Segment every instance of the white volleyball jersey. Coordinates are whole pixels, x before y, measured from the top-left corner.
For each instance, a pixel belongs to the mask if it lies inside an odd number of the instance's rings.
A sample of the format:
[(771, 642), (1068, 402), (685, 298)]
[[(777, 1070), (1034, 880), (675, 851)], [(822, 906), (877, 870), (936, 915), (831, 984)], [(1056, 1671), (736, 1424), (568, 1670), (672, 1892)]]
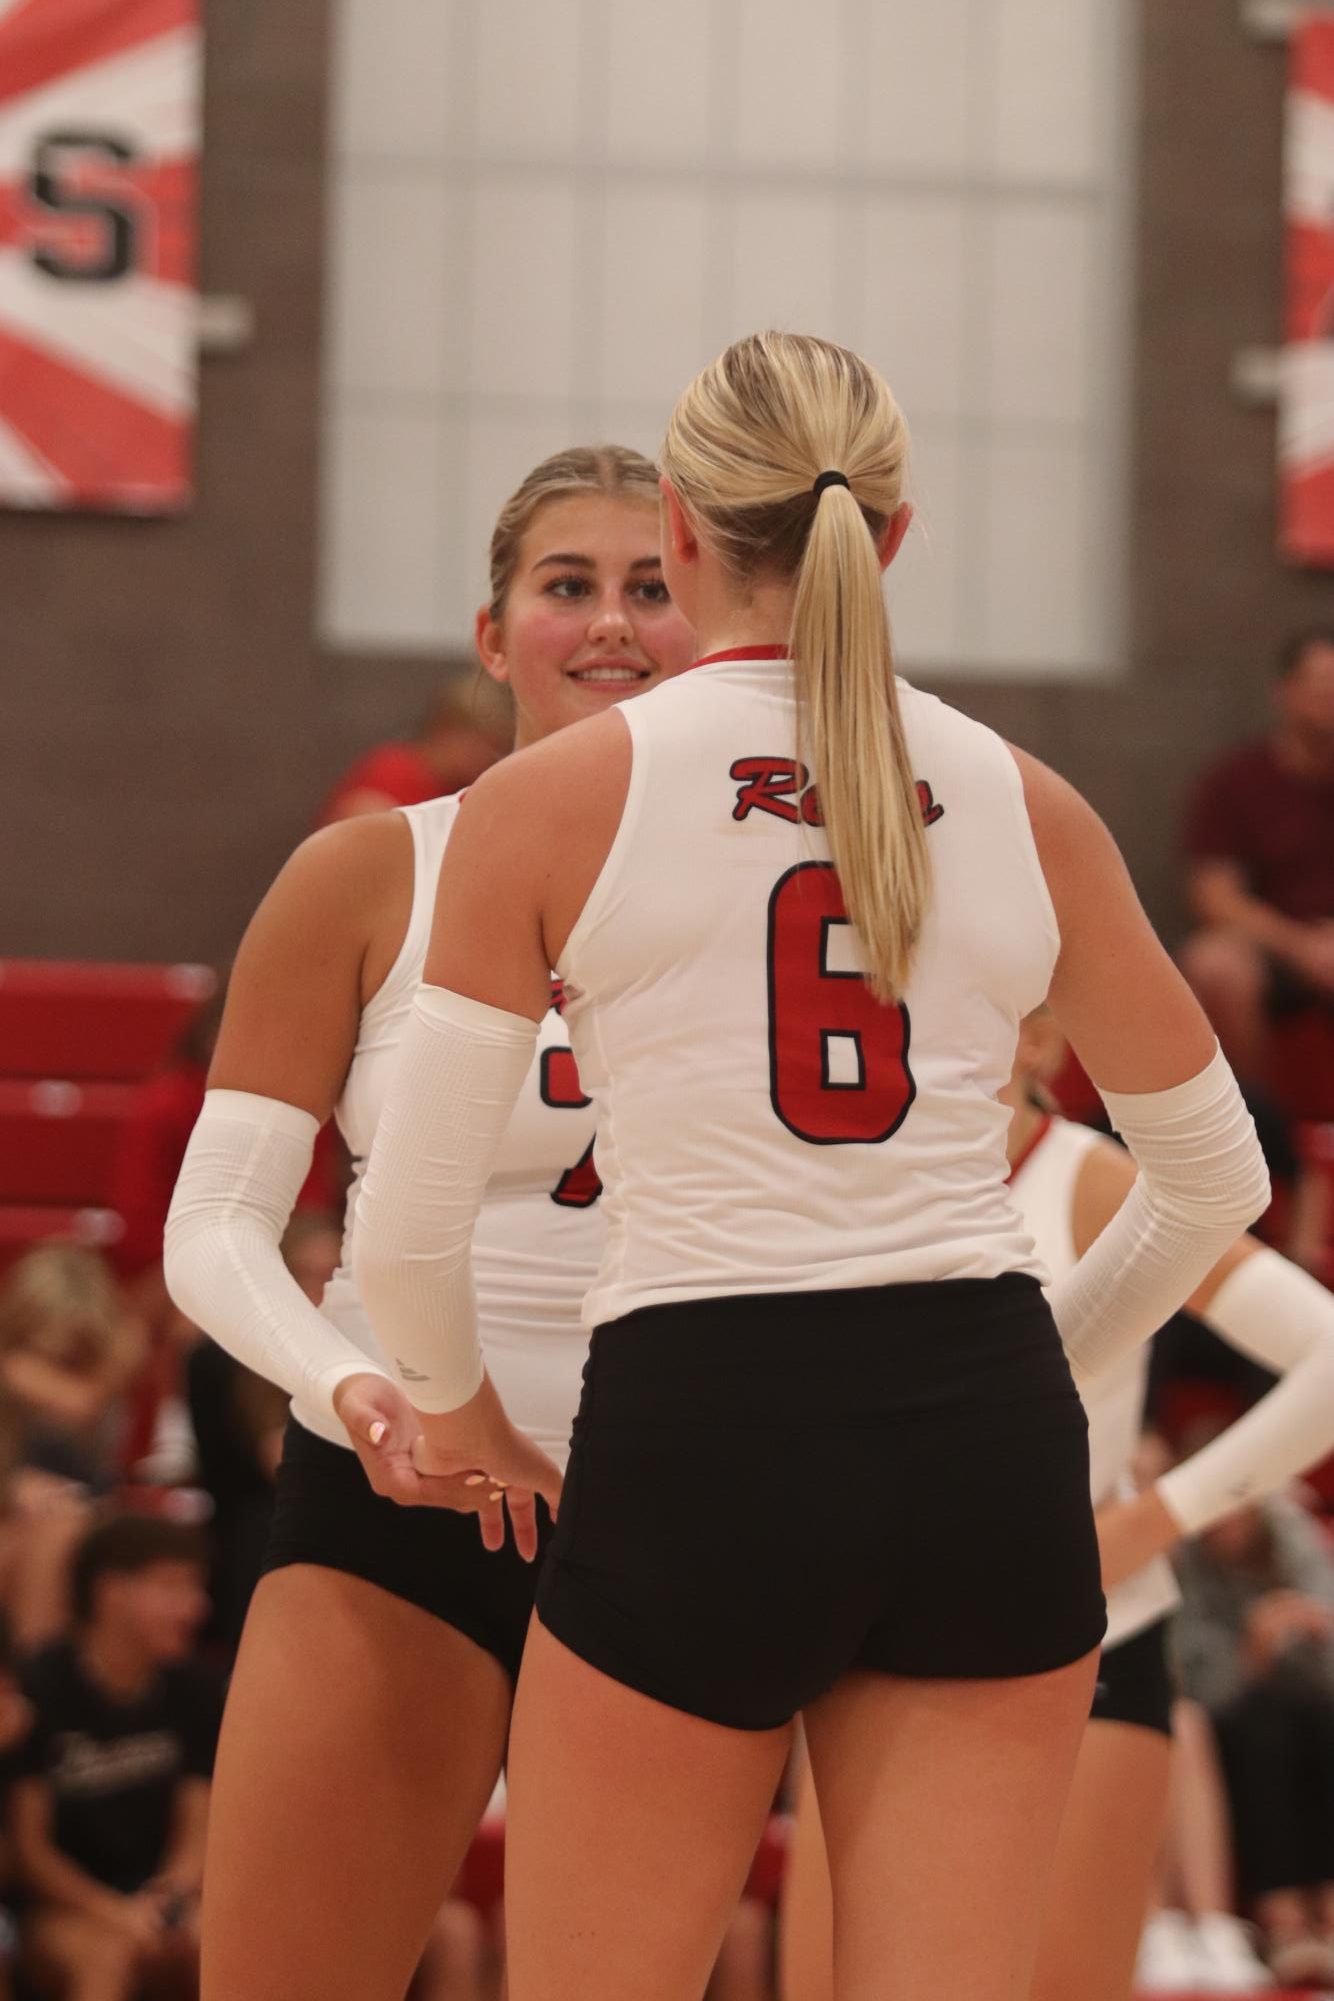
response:
[(882, 1006), (869, 995), (807, 776), (794, 757), (796, 718), (791, 663), (754, 653), (706, 662), (623, 708), (634, 756), (621, 827), (561, 959), (571, 1040), (596, 1111), (608, 1244), (585, 1314), (593, 1325), (650, 1303), (732, 1294), (1042, 1272), (1006, 1182), (1007, 1111), (996, 1096), (1009, 1077), (1019, 1019), (1045, 997), (1059, 943), (1013, 756), (995, 734), (906, 684), (899, 691), (933, 869), (932, 899), (902, 1006)]
[[(1089, 1128), (1053, 1117), (1014, 1172), (1012, 1184), (1024, 1221), (1054, 1281), (1066, 1274), (1077, 1260), (1072, 1228), (1075, 1193), (1082, 1165), (1094, 1147), (1110, 1143)], [(1131, 1469), (1141, 1429), (1150, 1352), (1145, 1343), (1117, 1366), (1080, 1386), (1089, 1422), (1091, 1495), (1095, 1505), (1134, 1493)], [(1139, 1633), (1165, 1615), (1178, 1601), (1171, 1566), (1161, 1557), (1115, 1589), (1108, 1600), (1108, 1632), (1103, 1645), (1111, 1647)]]
[[(593, 1111), (580, 1085), (554, 985), (552, 1007), (541, 1024), (534, 1063), (505, 1135), (476, 1226), (472, 1254), (477, 1296), (479, 1330), (485, 1362), (510, 1418), (563, 1465), (588, 1345), (581, 1312), (583, 1297), (596, 1272), (603, 1241), (599, 1182), (593, 1164)], [(414, 839), (414, 893), (408, 928), (395, 964), (360, 1019), (357, 1043), (335, 1116), (355, 1163), (340, 1264), (324, 1295), (322, 1312), (379, 1366), (389, 1367), (352, 1280), (351, 1257), (356, 1195), (426, 956), (441, 858), (457, 816), (459, 800), (453, 796), (402, 809)], [(334, 1442), (347, 1445), (345, 1432), (299, 1401), (292, 1408), (302, 1423)]]

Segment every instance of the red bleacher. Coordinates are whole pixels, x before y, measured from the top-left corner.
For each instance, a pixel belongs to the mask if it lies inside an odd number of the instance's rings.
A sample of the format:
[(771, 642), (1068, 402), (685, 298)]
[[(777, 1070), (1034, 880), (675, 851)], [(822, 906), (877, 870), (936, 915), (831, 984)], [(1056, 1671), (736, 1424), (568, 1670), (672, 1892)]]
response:
[(108, 1203), (116, 1151), (137, 1083), (165, 1060), (193, 1015), (214, 990), (215, 975), (198, 965), (132, 965), (0, 960), (0, 1267), (34, 1243), (49, 1238), (104, 1245), (116, 1242), (120, 1226)]
[(146, 1075), (165, 1059), (194, 1013), (215, 990), (216, 978), (210, 968), (194, 964), (158, 965), (0, 960), (0, 1077), (13, 1078), (133, 1082)]

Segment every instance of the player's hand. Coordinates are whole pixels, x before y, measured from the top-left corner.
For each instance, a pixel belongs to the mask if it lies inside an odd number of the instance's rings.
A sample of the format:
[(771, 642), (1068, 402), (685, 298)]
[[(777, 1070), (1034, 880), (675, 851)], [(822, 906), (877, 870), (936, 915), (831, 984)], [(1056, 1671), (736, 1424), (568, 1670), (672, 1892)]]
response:
[(500, 1550), (505, 1540), (505, 1517), (508, 1513), (518, 1551), (529, 1562), (538, 1552), (536, 1497), (543, 1497), (554, 1520), (560, 1497), (561, 1475), (552, 1460), (511, 1424), (488, 1377), (467, 1405), (445, 1414), (415, 1413), (421, 1434), (413, 1449), (413, 1464), (425, 1477), (462, 1478), (477, 1496), (482, 1541), (488, 1550)]
[(1104, 1592), (1108, 1593), (1144, 1568), (1148, 1562), (1172, 1549), (1180, 1538), (1181, 1530), (1161, 1500), (1153, 1486), (1129, 1499), (1111, 1501), (1098, 1510), (1096, 1520)]
[(484, 1505), (482, 1482), (471, 1484), (460, 1474), (442, 1478), (414, 1463), (414, 1447), (421, 1437), (421, 1419), (401, 1390), (377, 1371), (345, 1378), (334, 1390), (333, 1404), (374, 1492), (401, 1505), (447, 1508), (457, 1512), (480, 1514)]

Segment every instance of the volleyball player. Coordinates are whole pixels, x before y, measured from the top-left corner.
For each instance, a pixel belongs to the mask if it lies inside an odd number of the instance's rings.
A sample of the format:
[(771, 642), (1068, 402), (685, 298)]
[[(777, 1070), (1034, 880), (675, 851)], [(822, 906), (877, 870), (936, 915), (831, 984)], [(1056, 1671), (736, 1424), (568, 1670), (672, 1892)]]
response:
[[(468, 795), (441, 876), (432, 946), (359, 1199), (354, 1268), (423, 1423), (422, 1468), (533, 1484), (486, 1375), (474, 1333), (468, 1248), (478, 1193), (530, 1058), (552, 964), (565, 980), (572, 1042), (596, 1107), (609, 1240), (585, 1311), (595, 1329), (567, 1481), (525, 1655), (511, 1739), (507, 1897), (512, 2001), (686, 2001), (700, 1993), (786, 1758), (793, 1715), (802, 1710), (833, 1861), (839, 2001), (1018, 2001), (1027, 1993), (1056, 1837), (1090, 1701), (1104, 1624), (1083, 1412), (1069, 1370), (1110, 1366), (1187, 1295), (1268, 1195), (1254, 1131), (1202, 1014), (1142, 915), (1111, 839), (1069, 787), (965, 717), (894, 680), (879, 576), (906, 531), (904, 423), (883, 382), (856, 356), (813, 338), (769, 334), (738, 342), (685, 392), (666, 439), (664, 571), (705, 657), (676, 682), (488, 773)], [(1047, 991), (1141, 1164), (1134, 1195), (1046, 1306), (1035, 1256), (1006, 1185), (1004, 1086), (1020, 1021)]]
[[(1187, 1303), (1220, 1337), (1282, 1376), (1281, 1383), (1216, 1441), (1136, 1495), (1131, 1479), (1147, 1384), (1147, 1347), (1081, 1386), (1089, 1419), (1091, 1492), (1098, 1517), (1109, 1616), (1094, 1699), (1063, 1821), (1032, 2001), (1127, 2001), (1167, 1806), (1173, 1701), (1166, 1651), (1167, 1619), (1178, 1598), (1165, 1554), (1181, 1539), (1274, 1492), (1334, 1448), (1334, 1299), (1316, 1280), (1250, 1236), (1228, 1249)], [(1022, 1024), (1012, 1080), (1000, 1097), (1013, 1108), (1007, 1144), (1013, 1193), (1040, 1256), (1054, 1280), (1062, 1280), (1112, 1221), (1136, 1179), (1132, 1161), (1112, 1140), (1053, 1114), (1044, 1094), (1064, 1055), (1061, 1033), (1045, 1008)], [(784, 1993), (793, 2001), (819, 2001), (833, 1993), (827, 1873), (808, 1784), (803, 1782), (784, 1915)], [(1201, 1991), (1250, 1991), (1257, 1964), (1238, 1922), (1220, 1912), (1206, 1919), (1198, 1947)], [(897, 1862), (884, 1857), (887, 1879)]]
[[(251, 1607), (233, 1679), (214, 1789), (203, 1921), (204, 2001), (399, 2001), (497, 1778), (533, 1590), (536, 1521), (491, 1555), (462, 1509), (480, 1509), (491, 1546), (505, 1537), (489, 1488), (420, 1478), (409, 1461), (416, 1425), (343, 1262), (317, 1311), (284, 1271), (277, 1247), (321, 1122), (333, 1108), (360, 1172), (424, 956), (439, 863), (460, 810), (456, 796), (328, 828), (298, 849), (259, 909), (238, 955), (207, 1099), (182, 1171), (167, 1232), (167, 1277), (177, 1302), (234, 1355), (293, 1394), (266, 1570)], [(687, 664), (692, 637), (664, 587), (658, 553), (656, 469), (633, 452), (607, 448), (565, 452), (536, 467), (501, 513), (491, 547), (491, 602), (478, 619), (478, 648), (486, 670), (512, 688), (520, 746), (650, 687)], [(564, 1026), (549, 994), (530, 1069), (488, 1193), (476, 1246), (486, 1356), (535, 1465), (564, 1455), (587, 1343), (578, 1312), (602, 1239), (588, 1102), (578, 1087)]]

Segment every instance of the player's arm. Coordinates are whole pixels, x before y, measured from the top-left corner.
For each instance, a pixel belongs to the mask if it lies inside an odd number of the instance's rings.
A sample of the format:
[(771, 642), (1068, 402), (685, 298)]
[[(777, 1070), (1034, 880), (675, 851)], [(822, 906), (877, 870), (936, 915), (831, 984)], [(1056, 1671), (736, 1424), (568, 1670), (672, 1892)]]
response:
[[(550, 975), (612, 845), (628, 789), (631, 755), (625, 719), (613, 714), (576, 725), (492, 768), (467, 794), (442, 868), (426, 969), (359, 1193), (353, 1267), (359, 1290), (422, 1419), (431, 1469), (443, 1474), (478, 1466), (521, 1489), (506, 1500), (522, 1549), (535, 1548), (530, 1495), (539, 1490), (553, 1504), (560, 1490), (556, 1469), (509, 1424), (482, 1367), (470, 1255), (474, 1224), (506, 1125), (533, 1059), (539, 1023), (550, 1005)], [(497, 1513), (482, 1512), (483, 1538), (493, 1548), (504, 1538), (496, 1486)]]
[(1117, 1361), (1172, 1315), (1269, 1200), (1268, 1178), (1253, 1126), (1205, 1015), (1147, 921), (1117, 847), (1096, 814), (1073, 789), (1037, 761), (1016, 752), (1038, 852), (1055, 911), (1061, 942), (1049, 998), (1054, 1014), (1101, 1094), (1139, 1169), (1134, 1185), (1109, 1225), (1052, 1292), (1053, 1309), (1075, 1373), (1095, 1373)]
[(310, 1166), (317, 1131), (336, 1101), (352, 1056), (361, 1012), (363, 973), (377, 914), (397, 902), (407, 917), (412, 879), (410, 832), (399, 814), (325, 829), (302, 845), (284, 868), (255, 915), (236, 958), (204, 1107), (191, 1138), (171, 1205), (165, 1234), (164, 1271), (175, 1304), (242, 1363), (286, 1390), (334, 1410), (334, 1391), (354, 1376), (379, 1373), (306, 1298), (284, 1265), (279, 1244)]
[[(1282, 1378), (1266, 1396), (1215, 1440), (1131, 1500), (1110, 1503), (1099, 1516), (1105, 1587), (1110, 1589), (1188, 1535), (1199, 1533), (1242, 1507), (1279, 1490), (1334, 1449), (1334, 1297), (1307, 1274), (1247, 1234), (1226, 1250), (1184, 1304), (1224, 1340)], [(1086, 1154), (1074, 1190), (1071, 1221), (1074, 1247), (1081, 1257), (1111, 1223), (1134, 1186), (1137, 1172), (1129, 1156), (1111, 1141), (1103, 1141)]]

